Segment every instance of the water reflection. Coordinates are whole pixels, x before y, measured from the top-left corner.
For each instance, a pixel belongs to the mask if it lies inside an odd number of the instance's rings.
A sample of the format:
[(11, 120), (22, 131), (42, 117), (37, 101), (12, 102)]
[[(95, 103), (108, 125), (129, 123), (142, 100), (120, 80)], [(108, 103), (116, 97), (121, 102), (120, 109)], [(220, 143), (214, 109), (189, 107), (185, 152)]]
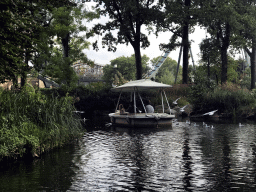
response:
[(186, 132), (184, 137), (185, 137), (184, 143), (183, 146), (183, 151), (182, 158), (184, 162), (184, 166), (185, 174), (183, 181), (184, 181), (184, 189), (187, 191), (192, 191), (191, 186), (191, 178), (193, 177), (192, 174), (191, 164), (192, 164), (191, 160), (190, 151), (189, 142), (189, 138), (188, 138), (189, 136), (187, 132)]
[(0, 169), (0, 191), (7, 192), (11, 192), (15, 191), (19, 192), (24, 191), (65, 191), (69, 189), (72, 183), (72, 178), (75, 174), (74, 167), (72, 163), (72, 154), (74, 151), (74, 146), (70, 145), (61, 149), (55, 150), (54, 152), (48, 153), (42, 156), (42, 158), (31, 161), (21, 161), (14, 163), (9, 163), (1, 164)]
[(152, 130), (144, 129), (136, 130), (119, 128), (111, 130), (100, 130), (87, 132), (78, 144), (74, 146), (70, 146), (45, 155), (45, 156), (29, 163), (22, 163), (19, 165), (10, 164), (9, 168), (1, 168), (0, 179), (1, 183), (0, 187), (0, 191), (107, 191), (191, 191), (195, 192), (200, 191), (256, 191), (256, 174), (256, 133), (254, 124), (248, 124), (243, 127), (239, 127), (238, 124), (220, 124), (214, 123), (214, 129), (203, 126), (203, 122), (196, 122), (199, 126), (195, 127), (184, 124), (170, 128)]

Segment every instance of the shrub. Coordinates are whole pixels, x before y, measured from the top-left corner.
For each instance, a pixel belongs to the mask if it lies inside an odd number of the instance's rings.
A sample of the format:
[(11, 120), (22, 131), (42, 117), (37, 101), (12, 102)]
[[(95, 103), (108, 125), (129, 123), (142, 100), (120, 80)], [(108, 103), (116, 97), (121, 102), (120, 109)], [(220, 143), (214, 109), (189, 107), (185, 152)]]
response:
[(27, 153), (34, 155), (37, 155), (49, 149), (62, 145), (68, 141), (81, 135), (82, 125), (73, 114), (74, 109), (73, 98), (67, 95), (64, 97), (55, 97), (53, 94), (49, 96), (43, 95), (40, 91), (36, 91), (30, 87), (24, 89), (20, 92), (2, 91), (0, 93), (0, 158), (7, 156), (21, 156)]
[[(256, 104), (255, 102), (256, 96), (254, 93), (245, 88), (241, 88), (238, 84), (227, 83), (216, 87), (212, 90), (208, 90), (208, 92), (202, 92), (197, 94), (198, 97), (192, 97), (191, 101), (194, 107), (194, 111), (197, 111), (198, 113), (202, 113), (218, 109), (219, 114), (220, 113), (225, 113), (231, 116), (236, 117), (234, 116), (239, 116), (245, 108), (250, 109), (251, 109), (255, 108)], [(193, 93), (194, 90), (190, 91)]]

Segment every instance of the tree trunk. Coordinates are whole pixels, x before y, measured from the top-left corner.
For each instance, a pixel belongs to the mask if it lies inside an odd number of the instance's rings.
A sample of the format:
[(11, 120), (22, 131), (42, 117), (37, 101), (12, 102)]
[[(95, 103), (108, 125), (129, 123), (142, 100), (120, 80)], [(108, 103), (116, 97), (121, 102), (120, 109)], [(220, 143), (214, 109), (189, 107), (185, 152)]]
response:
[(28, 62), (29, 60), (28, 55), (29, 55), (27, 51), (26, 50), (25, 57), (25, 63), (23, 67), (22, 66), (21, 77), (21, 88), (23, 88), (25, 86), (27, 78), (27, 72), (29, 67)]
[(16, 89), (18, 88), (18, 80), (16, 76), (14, 74), (12, 77), (13, 88)]
[[(227, 78), (228, 58), (227, 51), (229, 46), (230, 36), (230, 27), (229, 23), (226, 23), (225, 28), (225, 36), (223, 36), (222, 31), (221, 29), (219, 32), (220, 33), (222, 37), (221, 40), (222, 38), (221, 55), (222, 66), (221, 77), (221, 84), (223, 84), (227, 82)], [(222, 28), (220, 27), (219, 27), (220, 29)]]
[(223, 47), (221, 50), (221, 59), (222, 63), (221, 78), (221, 84), (223, 84), (227, 82), (227, 65), (228, 61), (227, 56), (227, 49), (228, 49), (227, 47)]
[(69, 34), (68, 32), (64, 38), (62, 38), (63, 53), (63, 56), (64, 58), (69, 56)]
[[(188, 63), (189, 47), (189, 22), (190, 16), (187, 11), (187, 16), (185, 22), (184, 21), (183, 32), (182, 42), (183, 48), (183, 80), (183, 84), (188, 84)], [(190, 5), (191, 0), (185, 0), (185, 7), (188, 11)]]
[(256, 55), (256, 43), (254, 38), (252, 41), (252, 46), (251, 59), (250, 57), (251, 61), (251, 89), (254, 89), (255, 87), (255, 65), (256, 57), (255, 59)]
[(208, 79), (210, 79), (210, 57), (208, 53), (208, 59), (207, 57), (208, 61), (207, 68), (207, 74), (208, 72), (207, 76), (208, 74)]
[(27, 77), (26, 78), (26, 73), (24, 70), (21, 74), (21, 88), (23, 88), (25, 86)]
[[(138, 14), (136, 24), (136, 30), (134, 40), (132, 44), (132, 45), (134, 49), (135, 54), (136, 68), (136, 76), (137, 80), (142, 79), (142, 66), (141, 59), (140, 44), (141, 38), (140, 40), (141, 32), (141, 24), (140, 17)], [(139, 6), (138, 3), (137, 6)]]
[(134, 48), (135, 55), (136, 67), (136, 73), (137, 71), (136, 76), (137, 80), (142, 79), (142, 67), (141, 58), (140, 47), (140, 43), (136, 44), (133, 48)]

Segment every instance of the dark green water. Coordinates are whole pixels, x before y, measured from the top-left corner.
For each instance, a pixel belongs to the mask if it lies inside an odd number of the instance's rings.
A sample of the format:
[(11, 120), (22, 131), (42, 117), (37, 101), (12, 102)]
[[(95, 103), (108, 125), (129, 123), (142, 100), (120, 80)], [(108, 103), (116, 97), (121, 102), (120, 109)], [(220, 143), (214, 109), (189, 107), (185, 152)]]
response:
[(43, 155), (40, 159), (36, 159), (29, 162), (20, 162), (1, 165), (0, 182), (0, 191), (164, 191), (217, 191), (256, 191), (256, 123), (250, 122), (241, 127), (237, 124), (213, 123), (207, 123), (213, 125), (213, 129), (203, 126), (203, 122), (197, 122), (197, 126), (191, 126), (181, 123), (170, 128), (152, 130), (129, 130), (120, 128), (109, 130), (97, 130), (86, 133), (82, 139), (76, 145), (68, 146), (50, 153)]

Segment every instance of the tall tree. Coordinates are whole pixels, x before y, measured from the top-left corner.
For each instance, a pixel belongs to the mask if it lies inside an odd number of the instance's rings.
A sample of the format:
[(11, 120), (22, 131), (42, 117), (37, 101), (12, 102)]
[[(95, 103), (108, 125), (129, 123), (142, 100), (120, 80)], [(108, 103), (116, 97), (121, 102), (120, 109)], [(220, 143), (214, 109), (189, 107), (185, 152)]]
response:
[(241, 21), (241, 25), (243, 26), (243, 30), (240, 31), (240, 32), (243, 36), (247, 40), (245, 44), (244, 43), (244, 48), (250, 57), (251, 65), (251, 89), (254, 89), (255, 87), (256, 75), (256, 67), (255, 69), (256, 63), (256, 25), (255, 27), (256, 19), (256, 2), (253, 0), (244, 0), (240, 2), (241, 7), (240, 11), (244, 16)]
[(168, 49), (171, 51), (181, 45), (183, 49), (183, 67), (182, 82), (187, 85), (188, 79), (189, 54), (190, 44), (189, 39), (189, 35), (194, 29), (192, 28), (196, 25), (198, 17), (197, 10), (199, 7), (199, 2), (196, 0), (193, 1), (189, 0), (164, 0), (165, 6), (165, 17), (158, 20), (158, 30), (168, 30), (174, 33), (173, 34), (168, 44), (161, 44), (161, 49)]
[[(216, 45), (215, 46), (215, 41), (214, 41), (210, 38), (204, 38), (200, 44), (201, 58), (201, 62), (202, 60), (203, 64), (206, 64), (207, 68), (207, 72), (208, 80), (211, 80), (211, 67), (218, 66), (218, 67), (221, 66), (220, 63), (220, 52)], [(215, 70), (214, 72), (217, 82), (218, 84), (218, 75)]]
[[(142, 72), (141, 55), (140, 48), (147, 48), (150, 44), (146, 35), (142, 33), (141, 28), (143, 25), (148, 26), (152, 25), (158, 18), (163, 16), (161, 11), (161, 7), (157, 0), (97, 0), (93, 0), (98, 3), (96, 7), (99, 9), (101, 16), (109, 16), (109, 21), (104, 24), (98, 24), (92, 29), (96, 34), (100, 34), (105, 33), (102, 41), (103, 47), (107, 46), (109, 51), (116, 51), (116, 44), (131, 44), (134, 50), (136, 62), (136, 78), (141, 80), (142, 76)], [(94, 47), (98, 50), (97, 42), (94, 42)], [(111, 33), (117, 31), (116, 37)]]
[(22, 76), (22, 85), (25, 83), (26, 75), (29, 69), (28, 62), (32, 57), (34, 53), (38, 51), (38, 46), (40, 42), (38, 38), (40, 33), (42, 30), (41, 20), (37, 20), (39, 15), (42, 10), (48, 10), (53, 7), (59, 6), (62, 4), (68, 5), (75, 4), (67, 0), (61, 1), (59, 0), (50, 2), (46, 0), (36, 1), (38, 0), (4, 0), (0, 2), (0, 20), (1, 24), (0, 35), (1, 36), (0, 41), (0, 63), (1, 67), (0, 78), (0, 82), (3, 82), (7, 80), (12, 80), (17, 86), (17, 80), (18, 76)]
[(50, 28), (51, 37), (56, 36), (55, 43), (57, 45), (49, 49), (49, 54), (45, 58), (45, 54), (42, 54), (42, 56), (45, 60), (47, 64), (43, 67), (44, 71), (43, 75), (48, 75), (53, 78), (59, 83), (70, 85), (76, 83), (77, 81), (76, 75), (72, 68), (73, 63), (79, 60), (84, 63), (91, 65), (93, 65), (93, 62), (89, 60), (85, 54), (84, 54), (82, 50), (88, 48), (89, 42), (85, 40), (88, 37), (80, 35), (81, 32), (88, 32), (86, 26), (84, 25), (85, 21), (90, 21), (93, 19), (99, 17), (96, 13), (89, 11), (83, 5), (85, 4), (79, 4), (75, 6), (64, 6), (53, 8), (51, 12), (51, 19)]
[(1, 69), (0, 77), (0, 81), (3, 82), (6, 80), (12, 80), (17, 87), (17, 81), (18, 75), (28, 70), (25, 63), (25, 57), (28, 57), (28, 53), (33, 47), (33, 43), (36, 39), (33, 39), (33, 30), (36, 30), (38, 26), (36, 24), (32, 19), (31, 15), (31, 11), (35, 8), (26, 2), (5, 0), (1, 1), (0, 8), (1, 13), (0, 15), (1, 19), (1, 23), (0, 36), (1, 34), (0, 43), (0, 61)]
[(202, 1), (200, 20), (199, 19), (200, 24), (206, 27), (207, 31), (211, 36), (211, 41), (216, 45), (219, 50), (221, 54), (221, 83), (225, 83), (228, 79), (227, 75), (228, 69), (228, 50), (232, 48), (233, 49), (242, 48), (245, 43), (245, 39), (246, 39), (244, 35), (242, 35), (242, 31), (246, 30), (244, 27), (243, 22), (249, 22), (248, 14), (246, 10), (249, 5), (247, 1), (235, 0), (228, 0), (222, 1), (218, 0), (216, 1), (210, 0)]

